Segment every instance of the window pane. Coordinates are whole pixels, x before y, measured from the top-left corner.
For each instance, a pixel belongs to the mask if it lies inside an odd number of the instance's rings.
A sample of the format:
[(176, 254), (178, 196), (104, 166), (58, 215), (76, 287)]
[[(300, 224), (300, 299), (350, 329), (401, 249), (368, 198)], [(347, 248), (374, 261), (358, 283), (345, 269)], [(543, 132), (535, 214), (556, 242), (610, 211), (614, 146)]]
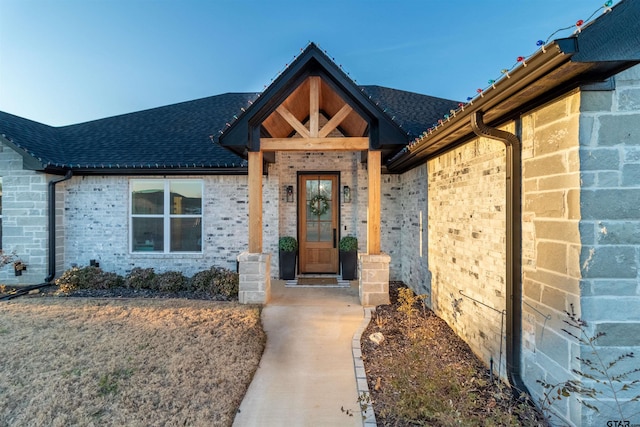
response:
[(137, 217), (132, 219), (133, 239), (133, 251), (164, 251), (164, 245), (163, 218), (158, 218)]
[(332, 241), (333, 238), (332, 227), (330, 222), (322, 222), (324, 223), (320, 223), (320, 232), (319, 241), (325, 242)]
[(322, 215), (319, 216), (320, 221), (321, 220), (325, 220), (325, 221), (329, 220), (330, 221), (332, 217), (332, 205), (330, 200), (329, 199), (326, 210)]
[(201, 242), (202, 230), (200, 218), (171, 218), (171, 251), (188, 252), (197, 252), (201, 251)]
[(332, 191), (332, 181), (330, 180), (319, 180), (319, 190), (320, 194), (324, 195), (327, 199), (331, 199)]
[(309, 242), (317, 242), (319, 237), (318, 230), (318, 226), (317, 222), (309, 222), (307, 223), (306, 236), (306, 241)]
[(316, 181), (315, 181), (310, 180), (306, 181), (306, 195), (307, 201), (310, 200), (318, 194), (318, 182)]
[(163, 214), (164, 198), (164, 185), (162, 181), (155, 182), (145, 181), (132, 181), (132, 214)]
[(200, 182), (183, 180), (185, 181), (171, 181), (170, 185), (171, 203), (171, 214), (185, 214), (198, 215), (202, 213), (202, 186)]

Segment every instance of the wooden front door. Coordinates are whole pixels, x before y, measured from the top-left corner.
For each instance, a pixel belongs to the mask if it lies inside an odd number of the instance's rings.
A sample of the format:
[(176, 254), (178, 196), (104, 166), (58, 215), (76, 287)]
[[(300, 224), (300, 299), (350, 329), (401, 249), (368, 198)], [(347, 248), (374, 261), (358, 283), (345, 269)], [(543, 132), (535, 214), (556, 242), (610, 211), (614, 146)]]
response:
[(338, 174), (333, 174), (301, 174), (298, 181), (299, 195), (299, 269), (301, 274), (310, 273), (338, 273), (338, 211), (339, 207)]

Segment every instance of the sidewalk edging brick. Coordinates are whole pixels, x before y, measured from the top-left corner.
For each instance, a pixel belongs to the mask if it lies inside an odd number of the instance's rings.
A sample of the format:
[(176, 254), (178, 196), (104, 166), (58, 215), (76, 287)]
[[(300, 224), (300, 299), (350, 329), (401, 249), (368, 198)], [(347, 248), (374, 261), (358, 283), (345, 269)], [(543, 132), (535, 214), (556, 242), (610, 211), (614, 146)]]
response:
[(360, 326), (355, 332), (352, 341), (352, 351), (358, 394), (358, 400), (361, 410), (362, 418), (364, 427), (377, 427), (375, 415), (371, 401), (371, 396), (367, 381), (366, 374), (362, 357), (362, 352), (360, 343), (362, 335), (370, 322), (372, 314), (375, 310), (375, 307), (364, 307), (364, 318)]

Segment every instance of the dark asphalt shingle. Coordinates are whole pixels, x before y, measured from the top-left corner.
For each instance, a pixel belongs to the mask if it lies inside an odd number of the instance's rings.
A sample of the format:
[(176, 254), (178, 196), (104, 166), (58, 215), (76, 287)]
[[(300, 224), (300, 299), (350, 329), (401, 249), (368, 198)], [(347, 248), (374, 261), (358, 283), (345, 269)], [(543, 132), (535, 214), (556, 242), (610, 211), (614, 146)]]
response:
[[(246, 167), (246, 161), (230, 151), (213, 142), (210, 137), (215, 137), (246, 108), (257, 97), (258, 93), (228, 93), (219, 95), (73, 125), (61, 127), (52, 127), (6, 113), (0, 112), (0, 133), (46, 166), (61, 168), (177, 168), (181, 167), (224, 168)], [(457, 104), (453, 101), (377, 86), (363, 86), (364, 91), (407, 133), (407, 142), (418, 135)]]

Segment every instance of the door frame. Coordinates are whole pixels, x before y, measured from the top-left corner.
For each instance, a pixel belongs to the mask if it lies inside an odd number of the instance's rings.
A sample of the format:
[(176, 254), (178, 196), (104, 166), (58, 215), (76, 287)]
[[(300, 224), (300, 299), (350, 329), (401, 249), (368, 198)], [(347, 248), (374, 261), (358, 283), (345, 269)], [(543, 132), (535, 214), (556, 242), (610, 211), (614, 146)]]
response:
[[(310, 170), (305, 170), (303, 171), (297, 171), (296, 176), (297, 189), (296, 200), (298, 200), (296, 208), (296, 235), (299, 243), (301, 241), (300, 237), (301, 229), (301, 222), (304, 218), (301, 218), (300, 203), (302, 191), (299, 184), (300, 182), (300, 177), (306, 175), (331, 175), (337, 177), (336, 200), (337, 217), (336, 230), (336, 248), (338, 260), (335, 272), (327, 273), (303, 273), (306, 274), (340, 274), (339, 245), (341, 230), (341, 215), (342, 195), (340, 190), (341, 188), (341, 171), (330, 171), (322, 170), (318, 171)], [(301, 262), (298, 262), (297, 269), (297, 274), (301, 274)], [(299, 251), (301, 250), (299, 246)]]

